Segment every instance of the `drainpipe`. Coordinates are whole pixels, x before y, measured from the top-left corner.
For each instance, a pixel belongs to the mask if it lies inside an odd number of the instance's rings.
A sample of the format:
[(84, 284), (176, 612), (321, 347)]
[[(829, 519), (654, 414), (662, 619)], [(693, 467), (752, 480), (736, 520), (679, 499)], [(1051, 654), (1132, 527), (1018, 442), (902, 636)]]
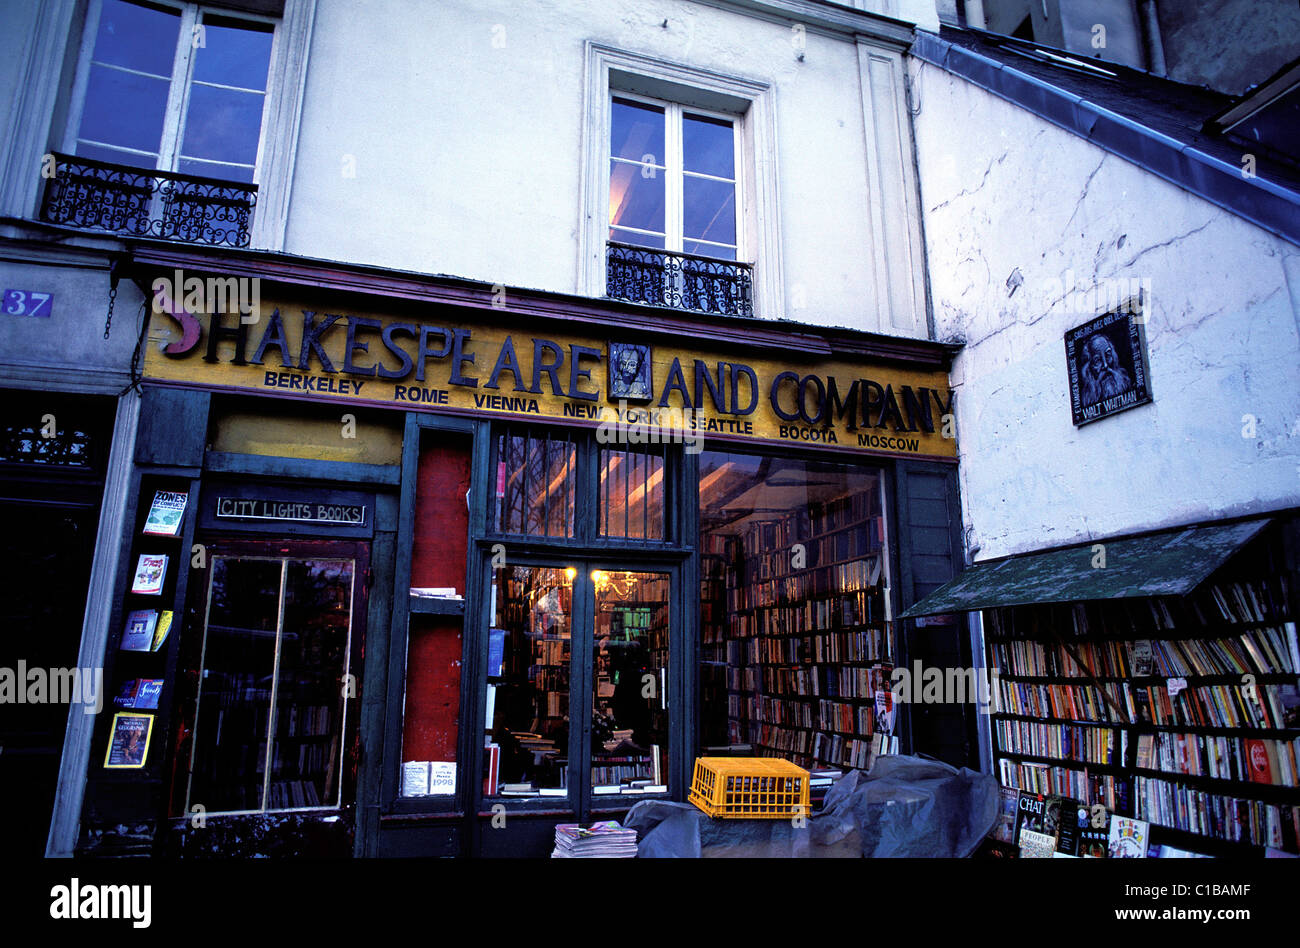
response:
[(983, 0), (965, 0), (966, 26), (973, 28), (983, 30), (987, 29)]
[(1156, 0), (1140, 0), (1143, 40), (1150, 74), (1158, 76), (1167, 76), (1167, 70), (1163, 46), (1159, 26)]

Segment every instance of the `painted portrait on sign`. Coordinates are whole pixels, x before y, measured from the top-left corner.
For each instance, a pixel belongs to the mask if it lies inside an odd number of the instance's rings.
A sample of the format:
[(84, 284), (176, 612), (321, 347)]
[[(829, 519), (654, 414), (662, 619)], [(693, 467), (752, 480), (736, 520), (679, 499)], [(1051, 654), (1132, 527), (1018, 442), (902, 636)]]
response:
[(1073, 418), (1074, 424), (1081, 425), (1151, 401), (1147, 380), (1144, 340), (1137, 314), (1121, 308), (1067, 332), (1065, 338)]
[(628, 343), (610, 342), (609, 347), (609, 393), (611, 400), (646, 401), (652, 398), (651, 350), (649, 346)]

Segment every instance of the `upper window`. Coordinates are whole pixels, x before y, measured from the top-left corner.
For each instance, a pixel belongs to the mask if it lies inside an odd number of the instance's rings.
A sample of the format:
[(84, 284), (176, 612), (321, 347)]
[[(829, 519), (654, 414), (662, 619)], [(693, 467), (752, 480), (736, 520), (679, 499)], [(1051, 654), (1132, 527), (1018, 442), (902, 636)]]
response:
[(732, 316), (776, 316), (783, 312), (773, 91), (769, 83), (684, 66), (588, 42), (588, 114), (584, 137), (580, 291), (632, 303)]
[(265, 104), (275, 22), (232, 17), (192, 4), (99, 0), (91, 5), (69, 130), (75, 155), (116, 163), (243, 182), (254, 182)]
[(733, 260), (738, 260), (739, 218), (737, 210), (736, 122), (730, 117), (705, 113), (675, 104), (619, 95), (613, 98), (611, 113), (609, 210), (609, 240), (650, 248)]

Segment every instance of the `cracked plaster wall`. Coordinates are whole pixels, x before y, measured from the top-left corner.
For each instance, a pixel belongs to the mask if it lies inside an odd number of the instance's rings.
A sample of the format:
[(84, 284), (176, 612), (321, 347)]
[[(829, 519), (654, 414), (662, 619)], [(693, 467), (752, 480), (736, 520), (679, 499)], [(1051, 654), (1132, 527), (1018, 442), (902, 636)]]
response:
[[(978, 560), (1145, 529), (1300, 505), (1300, 248), (928, 63), (910, 61), (920, 111), (915, 122), (936, 339), (966, 343), (952, 370), (967, 551)], [(1153, 402), (1076, 429), (1071, 419), (1063, 334), (1108, 308), (1094, 288), (1136, 289), (1145, 280), (1151, 299), (1146, 328)]]

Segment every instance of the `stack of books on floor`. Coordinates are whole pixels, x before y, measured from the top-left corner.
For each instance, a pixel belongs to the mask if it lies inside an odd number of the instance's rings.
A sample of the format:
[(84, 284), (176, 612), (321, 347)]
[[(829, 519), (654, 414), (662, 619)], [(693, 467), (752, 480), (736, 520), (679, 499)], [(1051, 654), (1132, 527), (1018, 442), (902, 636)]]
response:
[(556, 826), (555, 843), (551, 858), (634, 858), (637, 854), (637, 830), (622, 827), (617, 821), (603, 821), (595, 823), (585, 829), (576, 824), (560, 824)]

